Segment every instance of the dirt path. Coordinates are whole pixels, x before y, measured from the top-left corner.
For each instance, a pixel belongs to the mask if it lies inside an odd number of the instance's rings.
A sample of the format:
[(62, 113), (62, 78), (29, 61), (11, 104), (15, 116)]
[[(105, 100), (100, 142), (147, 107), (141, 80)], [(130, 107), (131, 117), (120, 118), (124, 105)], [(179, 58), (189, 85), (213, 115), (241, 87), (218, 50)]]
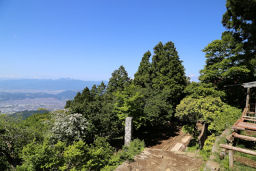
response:
[(180, 132), (177, 136), (164, 140), (159, 144), (145, 149), (141, 154), (135, 157), (135, 161), (130, 163), (126, 162), (117, 168), (116, 171), (195, 171), (200, 170), (200, 168), (203, 163), (203, 161), (197, 157), (192, 153), (182, 152), (185, 150), (185, 146), (189, 143), (191, 136), (187, 135)]

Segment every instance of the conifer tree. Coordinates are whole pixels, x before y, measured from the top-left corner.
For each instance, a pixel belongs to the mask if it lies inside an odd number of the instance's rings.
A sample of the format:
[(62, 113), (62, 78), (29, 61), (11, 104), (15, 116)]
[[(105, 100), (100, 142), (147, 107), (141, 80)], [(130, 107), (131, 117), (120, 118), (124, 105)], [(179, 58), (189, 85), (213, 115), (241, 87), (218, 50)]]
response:
[(256, 74), (256, 1), (254, 0), (227, 0), (226, 5), (227, 10), (223, 16), (222, 22), (223, 26), (227, 28), (229, 32), (231, 32), (234, 38), (243, 45), (244, 52), (240, 55), (241, 61), (242, 59), (247, 66), (251, 73), (250, 74), (254, 76), (253, 80), (255, 80)]
[(103, 95), (105, 91), (106, 87), (106, 86), (102, 80), (101, 84), (97, 87), (97, 95)]
[(234, 37), (235, 35), (227, 31), (222, 33), (222, 36), (220, 40), (215, 40), (208, 44), (209, 45), (202, 50), (205, 52), (206, 62), (204, 69), (200, 71), (201, 75), (198, 79), (204, 83), (212, 83), (217, 89), (225, 92), (227, 94), (223, 100), (229, 104), (234, 106), (241, 107), (245, 106), (241, 102), (241, 97), (245, 96), (244, 89), (238, 85), (247, 82), (254, 81), (256, 78), (256, 74), (255, 70), (256, 64), (254, 66), (252, 62), (256, 59), (249, 56), (253, 55), (247, 53), (244, 44)]
[(86, 87), (82, 92), (81, 96), (84, 102), (87, 101), (85, 102), (89, 102), (91, 99), (90, 91), (88, 87)]
[(130, 81), (130, 77), (129, 79), (128, 74), (124, 67), (124, 66), (121, 65), (119, 68), (112, 73), (112, 77), (110, 79), (108, 84), (107, 91), (111, 93), (117, 91), (121, 91), (123, 90), (125, 86), (129, 85)]
[(169, 41), (171, 42), (167, 42), (164, 46), (161, 42), (159, 44), (155, 46), (154, 51), (154, 55), (152, 59), (152, 86), (155, 91), (163, 92), (163, 91), (168, 94), (168, 96), (167, 101), (175, 107), (183, 97), (183, 91), (186, 85), (186, 78), (183, 65), (182, 66), (182, 61), (180, 60), (177, 52), (173, 42)]
[(151, 52), (149, 51), (147, 51), (143, 56), (141, 61), (140, 64), (140, 65), (137, 72), (135, 73), (134, 78), (134, 84), (137, 85), (141, 86), (141, 87), (145, 88), (149, 86), (151, 86), (151, 64), (149, 60), (151, 56)]
[(227, 10), (223, 16), (222, 23), (225, 27), (231, 31), (236, 39), (244, 44), (244, 48), (250, 53), (253, 53), (255, 56), (256, 50), (255, 51), (256, 45), (256, 1), (254, 0), (227, 0), (226, 5)]

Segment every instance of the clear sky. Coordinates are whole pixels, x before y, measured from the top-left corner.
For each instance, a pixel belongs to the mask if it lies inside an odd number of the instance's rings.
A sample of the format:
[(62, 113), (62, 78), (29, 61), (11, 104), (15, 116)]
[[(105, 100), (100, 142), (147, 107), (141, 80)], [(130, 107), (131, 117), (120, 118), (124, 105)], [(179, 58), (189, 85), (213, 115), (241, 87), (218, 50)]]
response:
[(224, 29), (221, 23), (222, 16), (226, 10), (225, 5), (225, 0), (108, 0), (0, 0), (0, 78), (69, 78), (87, 80), (107, 80), (111, 77), (111, 73), (121, 65), (124, 65), (131, 78), (137, 70), (142, 56), (148, 50), (152, 51), (153, 47), (160, 41), (164, 43), (172, 40), (175, 44), (188, 76), (198, 76), (205, 62), (204, 54), (201, 50), (209, 43), (213, 40), (220, 38)]

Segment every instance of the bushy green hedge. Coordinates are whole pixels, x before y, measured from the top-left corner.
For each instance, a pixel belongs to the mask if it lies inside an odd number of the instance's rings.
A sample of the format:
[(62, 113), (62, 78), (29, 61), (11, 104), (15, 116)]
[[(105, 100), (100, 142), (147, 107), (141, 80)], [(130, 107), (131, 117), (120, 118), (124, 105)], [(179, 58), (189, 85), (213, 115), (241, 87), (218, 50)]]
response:
[(220, 98), (211, 96), (195, 98), (189, 96), (185, 98), (184, 98), (178, 106), (177, 105), (176, 112), (176, 116), (187, 123), (188, 126), (183, 127), (190, 133), (192, 128), (195, 133), (197, 131), (195, 126), (198, 121), (204, 122), (204, 123), (208, 124), (208, 130), (212, 133), (219, 134), (226, 128), (231, 125), (238, 119), (241, 114), (241, 110), (226, 104), (227, 103), (222, 102)]
[(112, 170), (123, 162), (127, 160), (132, 160), (134, 156), (141, 152), (144, 148), (144, 142), (138, 139), (131, 142), (129, 146), (124, 146), (122, 150), (121, 150), (115, 154), (113, 149), (106, 140), (106, 138), (98, 137), (93, 144), (89, 145), (84, 142), (80, 140), (70, 145), (66, 145), (66, 143), (60, 141), (56, 144), (52, 145), (46, 140), (43, 144), (39, 144), (35, 142), (33, 142), (24, 147), (21, 156), (23, 160), (23, 164), (17, 167), (17, 171), (36, 170), (102, 170)]
[(114, 170), (118, 165), (119, 165), (125, 161), (128, 160), (128, 161), (132, 161), (135, 155), (136, 155), (142, 152), (145, 146), (144, 141), (138, 140), (140, 139), (135, 139), (128, 145), (130, 146), (123, 146), (122, 150), (121, 150), (111, 157), (111, 158), (108, 165), (107, 165), (101, 170), (106, 171)]

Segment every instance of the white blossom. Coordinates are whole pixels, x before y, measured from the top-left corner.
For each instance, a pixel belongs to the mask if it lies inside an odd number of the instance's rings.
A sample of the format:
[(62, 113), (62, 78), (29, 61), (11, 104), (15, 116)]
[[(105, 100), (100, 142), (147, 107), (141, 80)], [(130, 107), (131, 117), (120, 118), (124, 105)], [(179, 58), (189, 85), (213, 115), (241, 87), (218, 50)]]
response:
[(55, 121), (52, 130), (52, 134), (53, 132), (52, 138), (55, 140), (67, 141), (71, 141), (80, 139), (84, 139), (86, 136), (86, 132), (88, 124), (87, 120), (82, 116), (83, 115), (78, 113), (70, 114), (66, 113), (62, 113), (58, 112), (60, 113), (55, 113)]

